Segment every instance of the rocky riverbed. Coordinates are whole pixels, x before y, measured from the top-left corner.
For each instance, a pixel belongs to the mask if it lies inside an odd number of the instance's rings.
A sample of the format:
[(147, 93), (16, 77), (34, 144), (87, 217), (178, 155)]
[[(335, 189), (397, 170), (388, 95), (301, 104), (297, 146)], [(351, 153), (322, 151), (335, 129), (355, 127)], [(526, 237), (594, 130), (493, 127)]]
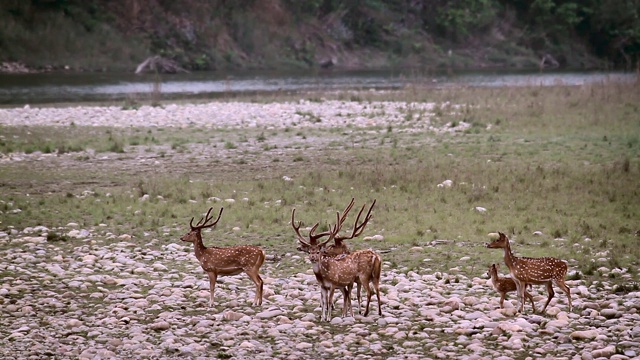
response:
[[(72, 223), (59, 227), (10, 228), (0, 233), (0, 359), (70, 358), (75, 359), (188, 358), (281, 359), (338, 358), (379, 359), (600, 359), (628, 359), (640, 356), (640, 292), (616, 293), (605, 275), (601, 280), (569, 280), (574, 310), (569, 311), (565, 294), (558, 291), (545, 314), (516, 314), (514, 295), (510, 295), (504, 309), (499, 309), (499, 296), (481, 274), (467, 277), (454, 268), (447, 272), (436, 272), (426, 265), (416, 271), (384, 261), (381, 285), (383, 315), (340, 317), (341, 296), (331, 322), (320, 322), (319, 289), (307, 259), (292, 248), (285, 261), (270, 253), (262, 269), (265, 286), (263, 306), (251, 307), (255, 287), (246, 275), (218, 278), (214, 308), (208, 308), (209, 284), (190, 247), (168, 235), (141, 242), (127, 234), (114, 234), (105, 224), (86, 229)], [(134, 111), (117, 107), (16, 108), (0, 110), (0, 125), (25, 125), (143, 127), (334, 127), (400, 127), (402, 131), (461, 131), (470, 125), (463, 122), (435, 127), (428, 121), (435, 105), (388, 102), (331, 101), (321, 102), (304, 101), (279, 104), (221, 103), (143, 107)], [(540, 309), (547, 297), (542, 286), (532, 289)], [(617, 279), (630, 276), (622, 270), (600, 267), (598, 274), (614, 273)], [(29, 161), (29, 156), (12, 154), (2, 161)], [(429, 246), (421, 250), (428, 259)], [(371, 305), (377, 310), (375, 296)], [(44, 155), (32, 154), (35, 160)], [(63, 237), (46, 237), (61, 233)], [(407, 117), (407, 113), (423, 115)]]
[[(440, 127), (433, 127), (429, 120), (436, 107), (436, 103), (378, 102), (325, 100), (321, 101), (302, 100), (297, 102), (271, 103), (221, 102), (217, 103), (169, 105), (160, 107), (142, 106), (136, 110), (114, 106), (38, 107), (25, 106), (18, 108), (0, 109), (0, 124), (18, 126), (22, 125), (37, 126), (70, 126), (154, 127), (173, 128), (191, 127), (210, 128), (244, 128), (258, 127), (275, 128), (298, 127), (373, 127), (402, 126), (424, 130), (456, 132), (465, 129), (470, 125), (464, 122)], [(455, 105), (446, 104), (438, 106), (453, 112), (457, 108)], [(410, 117), (406, 114), (417, 114)]]
[[(232, 358), (238, 359), (367, 358), (420, 359), (428, 358), (485, 359), (509, 358), (624, 359), (640, 356), (640, 293), (614, 294), (610, 285), (604, 281), (587, 286), (581, 281), (569, 281), (575, 310), (569, 313), (565, 295), (558, 293), (545, 314), (516, 314), (514, 295), (510, 296), (504, 309), (499, 309), (499, 297), (487, 283), (486, 277), (466, 277), (454, 272), (410, 271), (384, 263), (381, 285), (383, 315), (360, 316), (341, 318), (337, 309), (330, 323), (320, 322), (319, 290), (312, 272), (288, 272), (275, 257), (269, 257), (262, 270), (265, 283), (264, 301), (262, 307), (251, 307), (255, 287), (245, 275), (219, 278), (214, 308), (208, 308), (208, 280), (196, 261), (192, 248), (174, 239), (154, 239), (143, 247), (126, 234), (116, 236), (102, 228), (82, 229), (70, 224), (54, 230), (69, 238), (64, 242), (48, 241), (46, 236), (50, 229), (39, 227), (0, 233), (0, 272), (2, 279), (0, 290), (0, 356), (5, 359), (75, 358), (90, 359), (125, 358)], [(310, 268), (306, 259), (293, 251), (288, 258)], [(546, 296), (541, 287), (534, 289), (536, 301), (541, 305)], [(372, 307), (378, 307), (374, 296)]]

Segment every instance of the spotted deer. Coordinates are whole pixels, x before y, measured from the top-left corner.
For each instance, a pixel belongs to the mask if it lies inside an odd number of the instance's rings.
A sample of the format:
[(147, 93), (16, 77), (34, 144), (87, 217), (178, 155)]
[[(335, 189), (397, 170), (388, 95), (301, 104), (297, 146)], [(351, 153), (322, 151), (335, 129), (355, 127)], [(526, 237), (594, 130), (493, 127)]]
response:
[(263, 281), (259, 273), (260, 268), (264, 262), (265, 258), (265, 254), (263, 250), (256, 246), (250, 246), (246, 245), (225, 247), (205, 247), (202, 240), (201, 231), (202, 229), (214, 227), (220, 219), (223, 209), (221, 207), (218, 217), (214, 222), (210, 223), (211, 219), (210, 214), (213, 208), (210, 208), (205, 216), (194, 227), (193, 222), (194, 218), (191, 219), (190, 224), (191, 230), (180, 238), (180, 240), (194, 244), (195, 255), (203, 270), (207, 273), (210, 283), (210, 299), (209, 306), (212, 307), (214, 303), (214, 293), (217, 277), (235, 275), (245, 272), (256, 286), (256, 291), (253, 303), (254, 307), (262, 304), (263, 285)]
[(486, 248), (500, 249), (504, 249), (504, 261), (510, 272), (512, 278), (516, 284), (519, 303), (519, 312), (523, 312), (525, 299), (526, 288), (526, 284), (545, 284), (548, 294), (548, 298), (542, 310), (543, 314), (554, 295), (553, 284), (561, 288), (567, 295), (570, 312), (572, 310), (572, 306), (570, 290), (565, 282), (565, 278), (568, 267), (566, 262), (556, 258), (548, 257), (537, 258), (517, 257), (512, 253), (509, 240), (504, 233), (499, 233), (499, 237), (490, 243), (486, 244)]
[[(371, 249), (361, 250), (351, 253), (348, 247), (343, 241), (350, 240), (360, 236), (368, 222), (372, 217), (371, 213), (376, 203), (375, 198), (360, 226), (358, 223), (367, 204), (364, 203), (354, 222), (352, 233), (343, 235), (336, 234), (334, 237), (334, 244), (328, 245), (324, 251), (326, 255), (335, 257), (337, 260), (346, 255), (350, 255), (358, 261), (358, 269), (365, 272), (371, 268), (370, 282), (373, 284), (378, 302), (378, 312), (381, 316), (381, 308), (379, 288), (379, 284), (381, 273), (381, 256)], [(362, 284), (360, 276), (355, 281), (357, 288), (356, 295), (358, 303), (358, 313), (361, 314), (361, 288), (364, 287), (367, 292), (368, 298), (364, 316), (367, 316), (369, 312), (369, 305), (372, 295), (368, 282)], [(340, 227), (346, 219), (347, 214), (353, 206), (355, 200), (353, 197), (350, 203), (345, 210), (340, 218)], [(330, 295), (331, 300), (333, 296), (333, 291)], [(377, 259), (370, 263), (372, 258)]]
[[(499, 266), (498, 264), (493, 264), (489, 266), (487, 274), (491, 279), (493, 288), (500, 294), (500, 308), (504, 308), (504, 301), (508, 292), (512, 292), (517, 290), (515, 281), (511, 278), (503, 277), (499, 276), (498, 270)], [(533, 308), (533, 312), (536, 312), (535, 304), (532, 296), (530, 293), (525, 291), (525, 297), (530, 300)]]
[[(364, 315), (368, 316), (371, 298), (373, 294), (369, 284), (372, 283), (376, 292), (378, 303), (378, 312), (381, 316), (381, 305), (379, 287), (379, 283), (381, 272), (381, 258), (374, 250), (361, 250), (351, 253), (333, 257), (326, 253), (326, 244), (335, 238), (338, 234), (352, 205), (350, 204), (341, 217), (337, 212), (337, 223), (329, 231), (319, 234), (315, 234), (318, 224), (314, 225), (310, 230), (308, 240), (300, 234), (301, 223), (295, 223), (295, 208), (292, 212), (292, 226), (298, 238), (300, 249), (309, 253), (309, 258), (313, 265), (313, 269), (321, 288), (321, 305), (322, 311), (321, 320), (329, 320), (331, 316), (331, 295), (336, 288), (341, 290), (343, 294), (343, 316), (347, 316), (348, 312), (352, 313), (350, 294), (354, 282), (358, 283), (358, 301), (361, 302), (360, 293), (360, 286), (364, 286), (367, 293), (367, 303)], [(360, 226), (358, 222), (365, 207), (364, 205), (357, 218), (350, 236), (340, 236), (343, 240), (351, 239), (360, 235), (371, 218), (371, 213), (375, 200)], [(319, 238), (328, 236), (327, 240), (318, 243)]]
[[(364, 204), (357, 216), (354, 226), (353, 232), (349, 235), (337, 235), (333, 237), (334, 243), (326, 246), (323, 251), (325, 255), (338, 258), (351, 253), (347, 245), (344, 241), (358, 237), (364, 229), (365, 222), (358, 227), (358, 222), (365, 208)], [(319, 224), (317, 224), (309, 232), (310, 235), (309, 240), (310, 244), (317, 244), (318, 239), (329, 235), (329, 231), (318, 234), (314, 234)], [(341, 227), (355, 203), (355, 198), (352, 198), (350, 202), (343, 211), (339, 221)], [(361, 313), (361, 289), (362, 285), (356, 279), (357, 291), (356, 295), (358, 303), (358, 313)], [(303, 244), (298, 241), (298, 251), (309, 253), (309, 246)], [(370, 218), (372, 210), (375, 205), (375, 199), (374, 201), (364, 219)], [(330, 303), (333, 310), (334, 304), (333, 300), (334, 296), (334, 290), (329, 295)], [(292, 213), (292, 225), (293, 223), (293, 217), (294, 213)], [(297, 230), (299, 230), (299, 223)]]

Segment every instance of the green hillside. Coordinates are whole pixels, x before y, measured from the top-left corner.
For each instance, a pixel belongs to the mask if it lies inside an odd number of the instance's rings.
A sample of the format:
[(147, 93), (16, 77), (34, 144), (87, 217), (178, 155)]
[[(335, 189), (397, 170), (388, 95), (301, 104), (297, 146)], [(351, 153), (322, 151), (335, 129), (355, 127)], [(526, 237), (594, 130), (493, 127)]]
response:
[(637, 68), (640, 55), (640, 2), (631, 0), (590, 0), (584, 1), (536, 0), (501, 1), (497, 0), (215, 0), (121, 0), (5, 0), (0, 3), (0, 62), (20, 62), (34, 69), (61, 69), (96, 71), (129, 71), (150, 56), (157, 55), (170, 59), (189, 70), (308, 68), (326, 66), (341, 68), (419, 67), (424, 69), (537, 68), (546, 54), (550, 55), (546, 64), (568, 68)]

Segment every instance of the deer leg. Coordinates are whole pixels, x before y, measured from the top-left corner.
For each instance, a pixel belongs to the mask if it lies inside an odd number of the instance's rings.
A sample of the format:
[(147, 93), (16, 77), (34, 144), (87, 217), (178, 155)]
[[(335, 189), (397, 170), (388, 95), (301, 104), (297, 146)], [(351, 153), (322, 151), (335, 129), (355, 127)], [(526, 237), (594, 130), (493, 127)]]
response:
[[(321, 291), (320, 300), (321, 311), (324, 311), (325, 305), (325, 300), (323, 291), (323, 287), (321, 283), (319, 283), (320, 287), (320, 293)], [(322, 318), (321, 316), (321, 320), (322, 322)]]
[(522, 284), (519, 280), (514, 279), (515, 285), (516, 283), (516, 288), (518, 300), (518, 312), (522, 313), (523, 311), (524, 313), (524, 293), (526, 284)]
[[(331, 302), (328, 298), (329, 295), (325, 295), (327, 296), (326, 304), (327, 314), (326, 321), (331, 321), (333, 315), (332, 314), (333, 309), (331, 307)], [(331, 291), (335, 292), (335, 288), (332, 286), (330, 290)], [(327, 293), (330, 294), (330, 292)]]
[(361, 281), (363, 286), (364, 286), (365, 290), (367, 293), (367, 301), (365, 310), (364, 314), (365, 318), (369, 313), (370, 303), (372, 296), (373, 295), (372, 290), (369, 284), (369, 280), (367, 279), (365, 283), (365, 281)]
[(378, 284), (375, 284), (374, 286), (376, 294), (378, 307), (378, 312), (379, 316), (382, 316), (381, 305), (380, 292)]
[[(356, 280), (357, 288), (357, 293), (356, 293), (358, 304), (358, 314), (361, 314), (361, 304), (362, 300), (361, 295), (361, 287), (365, 284), (362, 284), (362, 282), (358, 280)], [(365, 313), (365, 317), (368, 310), (368, 303), (367, 305), (367, 309)], [(368, 289), (368, 286), (365, 285), (365, 289)]]
[(350, 294), (347, 293), (347, 291), (346, 287), (340, 289), (343, 295), (343, 302), (342, 313), (342, 317), (346, 317), (348, 312), (349, 304), (349, 298)]
[(376, 271), (375, 269), (374, 272), (372, 276), (373, 282), (373, 287), (376, 293), (377, 300), (378, 306), (378, 312), (379, 316), (382, 316), (381, 306), (380, 291), (379, 287), (380, 277), (380, 273), (379, 262), (377, 262), (378, 266)]
[(334, 298), (334, 293), (335, 289), (333, 288), (332, 288), (329, 295), (329, 299), (330, 305), (332, 310), (335, 309)]
[(554, 295), (555, 294), (553, 289), (552, 282), (550, 281), (546, 283), (546, 287), (548, 294), (548, 298), (541, 312), (544, 313), (547, 307)]
[[(526, 286), (525, 288), (525, 293), (524, 293), (526, 298), (529, 299), (532, 305), (533, 313), (536, 313), (536, 309), (535, 304), (533, 298), (533, 296), (526, 290)], [(531, 288), (531, 286), (529, 283), (529, 287)]]
[(504, 307), (504, 301), (506, 297), (506, 293), (504, 292), (500, 292), (500, 308), (503, 309)]
[(214, 295), (215, 287), (217, 279), (217, 273), (213, 272), (207, 272), (208, 275), (210, 283), (210, 299), (209, 306), (213, 308), (214, 302)]
[(343, 305), (342, 316), (345, 317), (349, 315), (353, 316), (353, 311), (351, 303), (350, 293), (353, 287), (353, 283), (342, 288), (341, 289), (341, 290), (343, 294)]
[(322, 312), (321, 317), (321, 321), (328, 321), (328, 316), (330, 316), (331, 310), (331, 305), (330, 307), (328, 296), (329, 298), (329, 289), (321, 285), (321, 310)]
[[(353, 311), (352, 300), (350, 296), (351, 296), (351, 292), (353, 288), (353, 283), (349, 285), (347, 290), (347, 294), (349, 297), (349, 308), (350, 316), (352, 317), (354, 316)], [(359, 306), (358, 313), (360, 313), (360, 304)]]
[(256, 286), (256, 292), (253, 303), (254, 306), (260, 306), (262, 303), (263, 285), (264, 283), (262, 279), (259, 274), (260, 273), (254, 272), (247, 272), (247, 274)]
[(331, 301), (329, 298), (329, 294), (335, 290), (334, 288), (329, 289), (325, 289), (325, 321), (330, 321), (332, 317), (332, 314)]
[(565, 280), (558, 280), (554, 282), (556, 283), (556, 285), (562, 289), (566, 294), (568, 299), (569, 307), (569, 311), (570, 313), (572, 309), (571, 294), (570, 290), (569, 288), (564, 281)]

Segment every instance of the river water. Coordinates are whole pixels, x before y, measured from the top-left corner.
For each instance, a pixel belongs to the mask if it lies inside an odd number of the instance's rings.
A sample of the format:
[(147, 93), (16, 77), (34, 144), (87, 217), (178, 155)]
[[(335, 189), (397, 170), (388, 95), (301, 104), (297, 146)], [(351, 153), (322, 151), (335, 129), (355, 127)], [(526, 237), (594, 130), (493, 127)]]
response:
[(410, 85), (424, 85), (437, 87), (450, 86), (528, 86), (579, 85), (596, 82), (619, 81), (635, 81), (638, 76), (634, 73), (610, 72), (538, 72), (516, 73), (494, 72), (474, 72), (454, 74), (427, 74), (409, 71), (336, 71), (290, 72), (245, 71), (240, 73), (204, 72), (170, 75), (137, 75), (129, 73), (80, 73), (0, 74), (0, 104), (22, 105), (24, 104), (138, 99), (147, 97), (154, 92), (166, 97), (218, 97), (240, 92), (287, 92), (311, 90), (384, 89), (399, 88)]

